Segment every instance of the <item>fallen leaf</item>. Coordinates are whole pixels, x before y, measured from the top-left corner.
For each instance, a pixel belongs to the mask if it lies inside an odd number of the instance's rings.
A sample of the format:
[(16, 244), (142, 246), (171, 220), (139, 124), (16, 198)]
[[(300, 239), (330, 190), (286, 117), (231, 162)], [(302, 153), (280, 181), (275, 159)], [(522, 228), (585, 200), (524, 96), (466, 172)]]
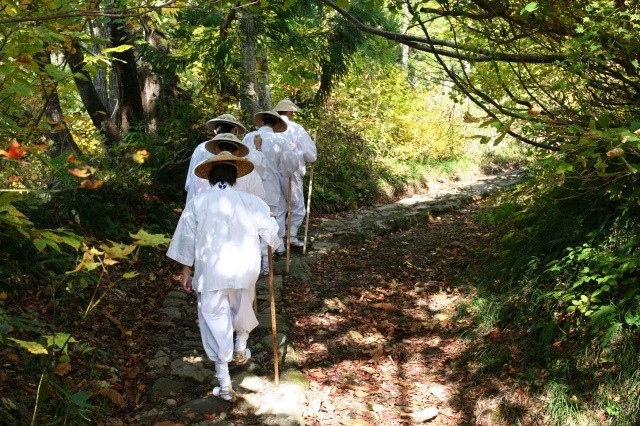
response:
[(62, 377), (69, 373), (71, 369), (71, 365), (68, 363), (60, 363), (55, 367), (54, 372), (57, 375)]
[(103, 185), (104, 181), (100, 180), (86, 179), (81, 182), (80, 187), (86, 189), (96, 189)]
[(422, 423), (434, 419), (439, 413), (437, 408), (433, 407), (430, 407), (425, 409), (418, 412), (412, 413), (403, 413), (401, 417), (406, 417), (411, 419), (415, 423)]
[(384, 303), (375, 303), (371, 305), (373, 307), (377, 309), (381, 309), (390, 312), (397, 312), (401, 310), (401, 309), (394, 305), (390, 303), (386, 303), (382, 302)]
[(98, 395), (107, 397), (112, 403), (122, 408), (126, 407), (127, 403), (121, 394), (117, 391), (113, 389), (109, 388), (102, 388), (94, 393), (93, 395), (96, 396)]
[(362, 419), (347, 419), (345, 420), (340, 420), (340, 424), (342, 425), (349, 426), (372, 426), (374, 425)]
[(88, 177), (92, 174), (89, 168), (87, 167), (83, 167), (85, 168), (76, 168), (68, 169), (68, 172), (73, 175), (77, 177), (84, 178)]
[(365, 353), (369, 354), (371, 357), (369, 361), (369, 362), (373, 362), (375, 363), (379, 361), (380, 361), (380, 359), (384, 357), (385, 353), (384, 346), (380, 343), (376, 348), (370, 351), (365, 351)]

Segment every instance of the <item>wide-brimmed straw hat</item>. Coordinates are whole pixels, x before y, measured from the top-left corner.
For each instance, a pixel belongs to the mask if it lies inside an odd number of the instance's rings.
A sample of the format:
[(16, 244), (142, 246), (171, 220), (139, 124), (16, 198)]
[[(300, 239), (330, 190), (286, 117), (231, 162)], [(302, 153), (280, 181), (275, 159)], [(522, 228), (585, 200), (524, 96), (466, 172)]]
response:
[(217, 146), (221, 142), (227, 142), (236, 146), (235, 153), (238, 157), (245, 157), (249, 152), (249, 148), (245, 145), (234, 135), (230, 133), (222, 133), (217, 135), (213, 138), (205, 143), (205, 149), (210, 152), (215, 154)]
[(204, 179), (208, 179), (209, 173), (212, 167), (219, 164), (231, 164), (237, 169), (237, 178), (247, 175), (255, 168), (252, 162), (244, 158), (235, 156), (228, 151), (224, 151), (199, 164), (194, 171), (195, 175)]
[(269, 110), (267, 111), (262, 111), (255, 114), (254, 117), (255, 124), (262, 127), (264, 118), (268, 116), (275, 118), (279, 123), (273, 128), (274, 132), (283, 132), (288, 128), (286, 123), (275, 110)]
[(246, 128), (231, 114), (223, 114), (210, 120), (206, 123), (206, 127), (210, 130), (215, 131), (216, 126), (221, 123), (228, 124), (236, 127), (239, 133), (246, 133)]
[(287, 111), (296, 112), (300, 110), (291, 100), (287, 99), (281, 99), (276, 105), (273, 109), (276, 111)]

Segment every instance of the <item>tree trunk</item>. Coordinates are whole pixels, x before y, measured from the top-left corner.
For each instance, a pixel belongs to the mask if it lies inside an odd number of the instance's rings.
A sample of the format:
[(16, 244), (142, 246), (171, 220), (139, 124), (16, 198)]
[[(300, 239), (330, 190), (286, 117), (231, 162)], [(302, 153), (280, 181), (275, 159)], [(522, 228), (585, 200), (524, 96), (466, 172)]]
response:
[[(141, 86), (139, 80), (136, 60), (133, 47), (121, 52), (117, 52), (112, 55), (115, 57), (114, 66), (115, 76), (117, 80), (117, 98), (118, 102), (115, 117), (116, 122), (121, 133), (126, 133), (130, 127), (139, 125), (144, 123), (144, 110), (141, 93)], [(117, 20), (113, 20), (111, 27), (111, 41), (112, 47), (116, 47), (124, 45), (134, 45), (123, 21)]]
[(46, 73), (45, 65), (51, 64), (50, 53), (46, 50), (47, 44), (45, 43), (42, 51), (34, 55), (34, 57), (42, 74), (42, 91), (45, 104), (44, 108), (44, 112), (49, 121), (52, 130), (46, 136), (53, 140), (54, 144), (50, 151), (52, 156), (73, 152), (80, 153), (80, 149), (75, 142), (71, 133), (64, 119), (57, 90), (57, 84)]
[(270, 110), (272, 107), (272, 102), (269, 85), (269, 66), (267, 53), (265, 49), (261, 48), (258, 52), (258, 69), (257, 74), (259, 98), (259, 107), (263, 110)]
[[(104, 67), (99, 67), (96, 72), (93, 82), (94, 86), (104, 105), (111, 111), (116, 107), (117, 100), (110, 84), (113, 79), (109, 78), (109, 74), (112, 70), (112, 68)], [(92, 37), (108, 40), (111, 38), (110, 24), (106, 23), (102, 23), (97, 20), (88, 20), (89, 26)], [(98, 44), (94, 44), (89, 48), (91, 52), (96, 55), (100, 54), (105, 46)]]
[(73, 42), (70, 50), (65, 52), (67, 61), (74, 75), (74, 80), (79, 93), (85, 107), (94, 125), (106, 138), (108, 143), (114, 143), (120, 138), (120, 134), (117, 128), (110, 119), (107, 108), (104, 105), (97, 91), (93, 85), (90, 73), (84, 69), (84, 58), (79, 43)]
[(254, 16), (249, 10), (243, 10), (240, 16), (240, 28), (242, 36), (241, 44), (241, 48), (243, 55), (243, 72), (241, 77), (240, 92), (240, 101), (244, 123), (254, 123), (253, 117), (259, 110), (259, 100), (257, 90), (257, 80), (256, 51), (256, 33)]

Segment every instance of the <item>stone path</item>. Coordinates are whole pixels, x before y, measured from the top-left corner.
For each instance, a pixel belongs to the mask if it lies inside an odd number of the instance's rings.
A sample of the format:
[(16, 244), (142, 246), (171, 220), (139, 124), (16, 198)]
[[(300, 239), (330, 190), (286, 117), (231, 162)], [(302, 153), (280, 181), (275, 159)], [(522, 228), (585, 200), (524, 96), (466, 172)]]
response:
[[(241, 368), (230, 367), (234, 389), (241, 395), (234, 405), (211, 396), (211, 390), (215, 383), (214, 365), (204, 357), (198, 329), (195, 298), (180, 291), (169, 292), (161, 309), (167, 318), (161, 325), (163, 333), (152, 338), (156, 347), (160, 348), (148, 365), (148, 376), (153, 382), (149, 397), (155, 406), (134, 416), (138, 424), (162, 426), (181, 424), (192, 425), (303, 425), (306, 411), (311, 403), (305, 395), (309, 383), (298, 368), (298, 357), (287, 336), (289, 330), (286, 318), (277, 313), (284, 292), (285, 258), (275, 258), (275, 277), (274, 281), (277, 318), (280, 383), (277, 388), (274, 383), (273, 352), (268, 278), (261, 278), (257, 284), (258, 313), (259, 327), (251, 334), (249, 345), (254, 355), (249, 363)], [(374, 235), (383, 235), (427, 222), (439, 214), (461, 208), (519, 180), (521, 175), (515, 170), (495, 175), (472, 177), (454, 182), (431, 183), (429, 193), (406, 198), (391, 204), (345, 214), (333, 219), (312, 219), (308, 236), (312, 242), (306, 255), (293, 252), (288, 275), (301, 280), (311, 280), (311, 264), (317, 259), (342, 246), (361, 242)]]

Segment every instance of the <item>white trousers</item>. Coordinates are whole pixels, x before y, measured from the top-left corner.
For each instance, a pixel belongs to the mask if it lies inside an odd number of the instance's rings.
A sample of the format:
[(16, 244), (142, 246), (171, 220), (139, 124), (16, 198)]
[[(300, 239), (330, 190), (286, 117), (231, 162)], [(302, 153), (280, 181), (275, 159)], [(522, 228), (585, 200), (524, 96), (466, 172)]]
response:
[[(290, 233), (291, 237), (296, 237), (297, 233), (303, 222), (306, 214), (303, 189), (303, 176), (297, 172), (293, 174), (292, 183), (292, 199), (291, 222), (291, 228)], [(279, 228), (278, 235), (282, 239), (286, 234), (286, 216), (288, 208), (288, 177), (279, 176), (281, 191), (281, 196), (276, 215), (276, 219)]]
[(227, 363), (232, 360), (234, 349), (234, 331), (236, 332), (238, 343), (245, 346), (248, 335), (258, 324), (253, 308), (253, 302), (255, 295), (255, 283), (246, 289), (225, 289), (198, 293), (198, 309), (200, 333), (204, 349), (208, 358), (217, 363)]

